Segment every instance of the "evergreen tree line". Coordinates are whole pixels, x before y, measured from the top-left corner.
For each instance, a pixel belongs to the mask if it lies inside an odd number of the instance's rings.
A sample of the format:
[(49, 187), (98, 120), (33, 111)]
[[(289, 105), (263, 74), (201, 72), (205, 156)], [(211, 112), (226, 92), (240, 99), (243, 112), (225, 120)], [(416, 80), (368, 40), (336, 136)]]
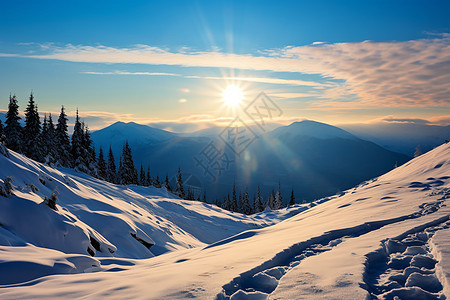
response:
[(133, 184), (145, 186), (165, 187), (168, 191), (174, 193), (182, 198), (188, 198), (194, 201), (194, 195), (190, 190), (185, 194), (182, 180), (181, 169), (178, 170), (176, 189), (172, 191), (167, 173), (164, 182), (158, 176), (151, 178), (149, 168), (145, 171), (141, 163), (140, 175), (134, 165), (131, 149), (127, 141), (124, 145), (117, 169), (111, 146), (106, 160), (103, 150), (100, 146), (98, 157), (91, 139), (90, 132), (87, 125), (81, 121), (77, 110), (73, 133), (70, 139), (68, 132), (68, 119), (63, 105), (55, 127), (52, 115), (45, 115), (42, 125), (40, 119), (37, 105), (31, 92), (25, 112), (25, 127), (21, 125), (18, 101), (15, 95), (9, 97), (9, 102), (5, 125), (0, 121), (0, 142), (13, 151), (20, 153), (34, 160), (56, 167), (69, 167), (106, 181), (117, 184)]
[[(283, 199), (280, 188), (280, 184), (279, 182), (278, 187), (276, 194), (273, 189), (266, 199), (267, 200), (263, 200), (259, 185), (256, 193), (253, 197), (252, 202), (249, 198), (248, 188), (246, 188), (244, 192), (239, 192), (239, 195), (237, 195), (236, 187), (237, 186), (233, 185), (233, 189), (230, 198), (230, 192), (221, 202), (217, 198), (215, 204), (220, 207), (229, 211), (242, 213), (247, 215), (264, 211), (266, 209), (276, 210), (284, 207)], [(287, 207), (291, 206), (295, 204), (295, 198), (294, 191), (293, 188), (291, 194)]]

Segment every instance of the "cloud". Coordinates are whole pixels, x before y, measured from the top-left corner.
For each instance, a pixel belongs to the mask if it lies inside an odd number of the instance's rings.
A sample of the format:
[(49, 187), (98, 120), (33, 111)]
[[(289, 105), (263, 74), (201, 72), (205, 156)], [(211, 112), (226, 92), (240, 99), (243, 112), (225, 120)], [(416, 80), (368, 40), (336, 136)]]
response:
[(445, 115), (443, 116), (437, 116), (429, 118), (430, 123), (435, 124), (433, 125), (450, 126), (450, 115)]
[(302, 98), (307, 97), (315, 97), (320, 96), (320, 95), (313, 93), (292, 93), (284, 92), (282, 93), (270, 93), (271, 98), (272, 97), (276, 97), (284, 99)]
[(203, 76), (184, 76), (187, 78), (203, 79), (210, 80), (220, 80), (239, 81), (243, 81), (263, 83), (274, 84), (278, 84), (296, 86), (322, 87), (330, 87), (334, 85), (331, 83), (321, 83), (313, 81), (296, 80), (288, 79), (284, 79), (269, 77), (225, 77)]
[[(39, 59), (51, 59), (75, 62), (141, 64), (158, 65), (175, 65), (187, 67), (205, 67), (276, 71), (319, 75), (326, 79), (339, 81), (321, 91), (320, 98), (332, 102), (337, 100), (348, 99), (364, 105), (391, 107), (422, 107), (429, 106), (448, 107), (450, 99), (450, 34), (442, 34), (431, 38), (406, 41), (375, 42), (371, 41), (345, 43), (321, 44), (302, 46), (291, 46), (280, 49), (260, 50), (257, 55), (224, 53), (218, 51), (194, 52), (187, 49), (177, 52), (172, 52), (166, 49), (144, 45), (138, 45), (128, 48), (116, 48), (99, 45), (100, 46), (71, 45), (59, 46), (48, 44), (41, 48), (39, 54), (0, 54), (0, 56), (18, 56)], [(244, 78), (238, 80), (298, 85), (307, 85), (319, 88), (324, 84), (295, 80), (289, 81), (273, 78)]]
[(98, 75), (129, 75), (158, 76), (182, 76), (179, 74), (172, 73), (152, 72), (133, 72), (121, 71), (105, 72), (101, 72), (88, 71), (84, 72), (80, 72), (83, 74)]
[(187, 99), (183, 98), (182, 98), (177, 101), (180, 103), (186, 103), (187, 101)]
[(431, 122), (427, 120), (423, 119), (415, 118), (399, 118), (387, 117), (383, 119), (384, 122), (393, 123), (406, 123), (423, 124), (430, 124)]

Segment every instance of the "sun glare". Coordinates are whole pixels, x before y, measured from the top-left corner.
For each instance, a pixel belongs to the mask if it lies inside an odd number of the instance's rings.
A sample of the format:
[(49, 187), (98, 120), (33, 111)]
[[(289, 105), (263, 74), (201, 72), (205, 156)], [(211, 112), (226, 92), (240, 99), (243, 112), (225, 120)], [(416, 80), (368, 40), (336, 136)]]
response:
[(223, 100), (224, 104), (234, 108), (240, 105), (244, 97), (243, 98), (243, 93), (241, 88), (235, 85), (230, 85), (224, 90), (223, 95)]

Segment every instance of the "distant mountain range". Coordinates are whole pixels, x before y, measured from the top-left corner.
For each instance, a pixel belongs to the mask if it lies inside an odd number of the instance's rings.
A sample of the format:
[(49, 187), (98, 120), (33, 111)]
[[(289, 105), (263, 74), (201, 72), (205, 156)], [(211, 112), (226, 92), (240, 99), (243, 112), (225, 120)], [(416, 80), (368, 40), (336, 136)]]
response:
[[(232, 187), (235, 182), (238, 190), (243, 192), (247, 186), (252, 196), (259, 184), (265, 197), (280, 181), (285, 203), (293, 187), (297, 201), (319, 198), (347, 189), (363, 181), (380, 175), (392, 169), (395, 164), (401, 165), (408, 160), (408, 156), (387, 150), (372, 142), (363, 140), (337, 127), (313, 121), (303, 121), (279, 128), (259, 136), (239, 155), (228, 150), (219, 137), (223, 129), (212, 129), (191, 134), (177, 134), (139, 124), (118, 122), (91, 134), (97, 150), (102, 147), (105, 152), (111, 147), (118, 162), (123, 143), (127, 140), (132, 148), (134, 158), (139, 169), (141, 162), (146, 170), (149, 165), (152, 175), (163, 177), (167, 174), (173, 179), (179, 166), (182, 170), (187, 184), (206, 192), (209, 201), (213, 201), (218, 197), (221, 201), (227, 193), (232, 191)], [(222, 159), (221, 175), (213, 164), (208, 165), (208, 169), (202, 168), (199, 158), (208, 151), (210, 144), (220, 148), (225, 147), (228, 151), (228, 162), (226, 167)]]
[(343, 125), (340, 127), (363, 139), (374, 142), (387, 149), (405, 154), (411, 156), (414, 154), (415, 150), (418, 145), (423, 153), (428, 151), (443, 143), (445, 139), (450, 139), (450, 125), (442, 126), (414, 123), (402, 123), (382, 122), (384, 123)]

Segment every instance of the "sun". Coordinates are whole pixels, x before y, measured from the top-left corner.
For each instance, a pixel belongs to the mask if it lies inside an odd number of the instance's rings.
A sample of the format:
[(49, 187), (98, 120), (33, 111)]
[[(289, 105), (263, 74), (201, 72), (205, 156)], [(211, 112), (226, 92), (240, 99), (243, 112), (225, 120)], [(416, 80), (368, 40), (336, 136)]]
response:
[(230, 85), (224, 90), (222, 95), (224, 104), (234, 108), (238, 107), (244, 99), (243, 92), (241, 88), (235, 85)]

